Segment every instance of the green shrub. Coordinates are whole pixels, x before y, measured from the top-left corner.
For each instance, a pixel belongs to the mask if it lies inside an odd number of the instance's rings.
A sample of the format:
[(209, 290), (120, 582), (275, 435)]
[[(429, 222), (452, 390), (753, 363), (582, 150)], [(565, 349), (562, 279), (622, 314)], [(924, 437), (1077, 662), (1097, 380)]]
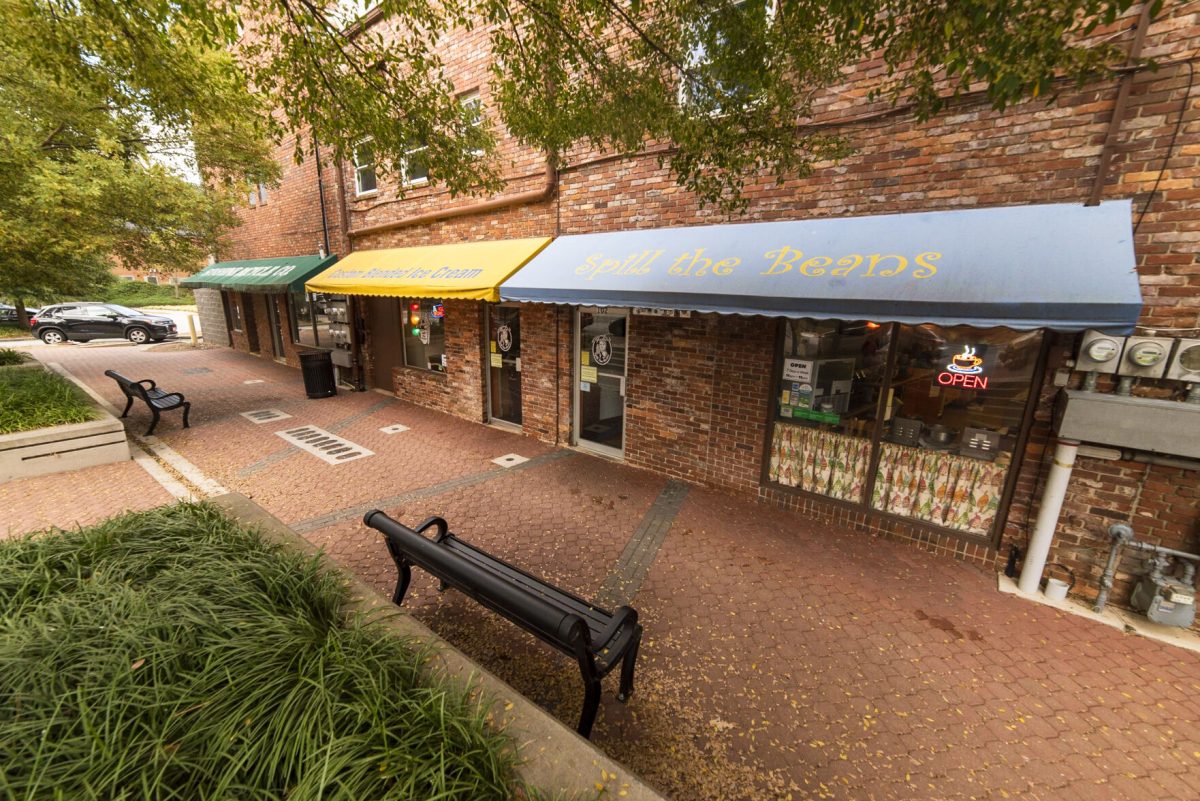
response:
[(206, 504), (182, 504), (119, 517), (89, 528), (0, 543), (0, 784), (5, 798), (350, 801), (385, 799), (479, 800), (514, 798), (518, 793), (510, 741), (487, 726), (481, 711), (459, 690), (425, 670), (427, 654), (359, 616), (347, 618), (342, 609), (349, 592), (338, 575), (321, 571), (316, 560), (268, 543)]
[(30, 330), (15, 324), (0, 324), (0, 339), (27, 339), (32, 337)]
[(24, 352), (6, 348), (0, 349), (0, 366), (8, 366), (25, 364), (32, 361), (32, 357), (28, 354)]
[(191, 290), (180, 288), (176, 297), (176, 288), (168, 285), (157, 285), (134, 281), (119, 281), (110, 285), (103, 298), (105, 302), (116, 303), (136, 308), (143, 306), (160, 306), (191, 305), (195, 303), (194, 296)]
[[(87, 395), (75, 385), (55, 373), (32, 369), (0, 371), (0, 435), (65, 424), (86, 422), (98, 416)], [(0, 764), (4, 760), (0, 753)]]

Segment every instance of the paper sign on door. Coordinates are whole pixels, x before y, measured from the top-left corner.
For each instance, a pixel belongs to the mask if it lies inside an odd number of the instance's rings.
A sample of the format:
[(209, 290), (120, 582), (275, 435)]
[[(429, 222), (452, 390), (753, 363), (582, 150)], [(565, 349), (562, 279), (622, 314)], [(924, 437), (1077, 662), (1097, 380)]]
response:
[(581, 381), (589, 383), (596, 383), (598, 380), (598, 372), (596, 366), (582, 366), (580, 376)]

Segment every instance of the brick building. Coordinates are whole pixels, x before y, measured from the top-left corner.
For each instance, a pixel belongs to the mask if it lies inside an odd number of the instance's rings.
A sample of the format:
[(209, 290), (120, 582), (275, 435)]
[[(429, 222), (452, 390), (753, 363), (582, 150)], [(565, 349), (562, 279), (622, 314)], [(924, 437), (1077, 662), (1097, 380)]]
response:
[[(1054, 401), (1060, 389), (1081, 387), (1078, 331), (971, 329), (965, 337), (1005, 361), (1008, 391), (990, 396), (931, 388), (926, 363), (965, 343), (960, 330), (877, 316), (846, 320), (706, 312), (682, 307), (678, 313), (587, 307), (580, 302), (500, 304), (495, 294), (480, 299), (416, 293), (402, 280), (395, 287), (347, 297), (342, 378), (482, 423), (512, 426), (549, 443), (584, 447), (682, 480), (716, 486), (986, 565), (1002, 564), (1011, 544), (1025, 550), (1054, 459)], [(555, 171), (538, 152), (502, 139), (501, 157), (508, 168), (505, 191), (488, 199), (452, 198), (415, 167), (401, 196), (396, 182), (374, 173), (367, 151), (351, 164), (326, 164), (319, 182), (314, 160), (292, 165), (290, 142), (279, 148), (285, 180), (266, 200), (247, 210), (226, 259), (269, 258), (314, 253), (329, 230), (328, 251), (350, 258), (387, 250), (403, 264), (413, 248), (731, 223), (871, 218), (894, 214), (1125, 200), (1141, 297), (1137, 333), (1172, 338), (1200, 336), (1200, 215), (1200, 128), (1192, 88), (1200, 3), (1171, 3), (1147, 29), (1142, 52), (1160, 65), (1078, 87), (1063, 85), (1057, 97), (994, 112), (981, 94), (964, 96), (931, 121), (919, 122), (904, 108), (867, 103), (878, 65), (865, 65), (819, 103), (812, 124), (848, 136), (855, 154), (779, 185), (768, 175), (748, 186), (749, 209), (736, 219), (702, 206), (657, 164), (657, 149), (629, 156), (573, 151)], [(1130, 522), (1140, 540), (1200, 552), (1200, 489), (1194, 459), (1157, 456), (1134, 447), (1084, 448), (1070, 477), (1050, 559), (1076, 571), (1083, 595), (1095, 592), (1112, 522)], [(267, 319), (292, 321), (280, 357), (291, 363), (305, 342), (296, 304), (285, 297), (225, 292), (228, 313), (245, 320), (242, 304), (256, 303), (257, 344), (243, 331), (232, 330), (233, 347), (254, 350), (270, 340)], [(796, 408), (784, 377), (787, 355), (822, 361), (844, 392), (797, 423), (781, 417), (780, 408)], [(448, 70), (464, 100), (490, 106), (485, 33), (478, 28), (444, 43)], [(968, 493), (986, 512), (972, 516), (944, 508), (933, 514), (916, 499), (895, 500), (924, 488), (921, 470), (961, 475), (973, 470)], [(792, 475), (789, 460), (816, 452), (817, 460), (864, 463), (853, 480)], [(996, 434), (1001, 457), (986, 461), (938, 442), (968, 429)], [(605, 371), (584, 358), (597, 337), (620, 350), (619, 388), (604, 395)], [(880, 378), (857, 415), (835, 402), (869, 371), (862, 354), (875, 357)], [(1182, 401), (1183, 382), (1139, 378), (1131, 396)], [(1136, 12), (1106, 34), (1132, 41)], [(1113, 599), (1124, 603), (1134, 574), (1120, 573)], [(1116, 377), (1100, 375), (1098, 392), (1112, 392)], [(311, 304), (304, 320), (319, 329), (321, 313)], [(1140, 574), (1140, 560), (1127, 555), (1124, 569)], [(919, 373), (920, 392), (902, 383)], [(316, 280), (323, 298), (337, 287)], [(1200, 430), (1178, 432), (1193, 445)]]

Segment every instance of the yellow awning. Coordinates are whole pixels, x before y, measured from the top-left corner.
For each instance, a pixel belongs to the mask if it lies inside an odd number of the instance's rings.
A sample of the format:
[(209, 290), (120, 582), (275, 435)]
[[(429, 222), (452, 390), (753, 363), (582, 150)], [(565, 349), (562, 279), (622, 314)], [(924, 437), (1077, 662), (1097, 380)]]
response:
[(352, 252), (330, 268), (308, 280), (305, 285), (309, 291), (336, 294), (499, 301), (498, 286), (550, 243), (551, 237), (530, 238)]

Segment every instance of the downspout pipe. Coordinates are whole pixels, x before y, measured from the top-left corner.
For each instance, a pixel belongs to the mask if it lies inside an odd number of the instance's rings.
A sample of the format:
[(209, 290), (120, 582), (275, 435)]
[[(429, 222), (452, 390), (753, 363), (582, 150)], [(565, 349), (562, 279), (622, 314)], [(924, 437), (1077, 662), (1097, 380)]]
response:
[(314, 134), (313, 138), (314, 152), (316, 163), (316, 167), (323, 239), (324, 255), (329, 256), (331, 252), (326, 200), (324, 188), (323, 172), (319, 142)]
[(1073, 440), (1060, 439), (1057, 443), (1051, 468), (1040, 501), (1040, 506), (1034, 530), (1031, 535), (1018, 584), (1020, 592), (1032, 595), (1038, 591), (1042, 575), (1049, 553), (1080, 443)]

